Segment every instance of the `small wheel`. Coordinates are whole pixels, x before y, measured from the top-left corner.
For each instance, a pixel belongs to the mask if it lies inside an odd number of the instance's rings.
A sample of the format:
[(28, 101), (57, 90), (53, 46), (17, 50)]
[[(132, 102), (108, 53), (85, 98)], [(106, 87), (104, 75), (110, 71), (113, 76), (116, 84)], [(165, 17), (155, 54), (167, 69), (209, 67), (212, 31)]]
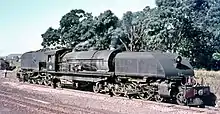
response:
[(53, 75), (49, 74), (45, 76), (43, 80), (45, 85), (50, 86), (52, 86), (52, 76)]
[(37, 84), (37, 83), (33, 78), (31, 81), (33, 84)]
[(145, 94), (144, 93), (140, 93), (139, 95), (138, 93), (138, 97), (143, 100), (145, 99)]
[(120, 96), (122, 92), (122, 88), (119, 86), (121, 85), (115, 84), (112, 89), (112, 92), (114, 96)]
[(52, 82), (51, 82), (50, 86), (55, 89), (56, 87), (56, 83)]
[(72, 86), (74, 90), (75, 89), (78, 89), (79, 88), (79, 84), (77, 82), (73, 82)]
[(54, 79), (50, 79), (52, 80), (49, 80), (50, 84), (51, 87), (55, 89), (56, 87), (56, 82), (55, 84)]
[(116, 96), (120, 96), (122, 94), (117, 92), (118, 91), (112, 90), (113, 95)]
[(44, 83), (42, 79), (38, 79), (40, 80), (37, 80), (37, 82), (39, 85), (43, 85)]
[(61, 82), (62, 81), (58, 81), (56, 84), (57, 89), (58, 88), (62, 88), (63, 86)]
[(18, 78), (19, 83), (20, 82), (24, 82), (24, 81), (23, 77), (22, 79), (20, 75)]
[(44, 77), (43, 80), (44, 85), (50, 86), (51, 85), (51, 81), (50, 78), (46, 77)]
[(28, 83), (32, 84), (32, 80), (30, 79), (28, 79)]
[(176, 100), (179, 105), (185, 106), (187, 102), (187, 101), (184, 96), (182, 92), (178, 93), (176, 96)]
[(101, 84), (98, 82), (94, 84), (93, 87), (93, 92), (95, 93), (99, 93), (101, 88)]
[(50, 86), (48, 85), (52, 84), (47, 80), (43, 79), (43, 81), (44, 85)]
[(162, 102), (164, 100), (161, 96), (157, 94), (157, 95), (154, 96), (156, 102)]
[(133, 99), (135, 97), (131, 95), (126, 96), (130, 99)]

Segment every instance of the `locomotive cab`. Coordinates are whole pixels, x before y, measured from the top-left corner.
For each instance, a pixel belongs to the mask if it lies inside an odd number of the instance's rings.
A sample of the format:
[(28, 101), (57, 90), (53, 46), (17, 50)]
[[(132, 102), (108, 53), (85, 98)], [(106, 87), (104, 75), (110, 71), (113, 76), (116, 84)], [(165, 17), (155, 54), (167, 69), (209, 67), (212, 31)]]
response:
[(54, 55), (48, 55), (47, 58), (47, 70), (50, 71), (55, 71), (55, 65), (56, 61), (55, 60), (56, 56), (55, 55), (57, 54), (52, 54)]
[(67, 53), (71, 51), (71, 49), (59, 49), (57, 50), (53, 50), (45, 52), (46, 56), (47, 56), (47, 60), (46, 65), (48, 71), (59, 71), (60, 69), (61, 60), (63, 56)]

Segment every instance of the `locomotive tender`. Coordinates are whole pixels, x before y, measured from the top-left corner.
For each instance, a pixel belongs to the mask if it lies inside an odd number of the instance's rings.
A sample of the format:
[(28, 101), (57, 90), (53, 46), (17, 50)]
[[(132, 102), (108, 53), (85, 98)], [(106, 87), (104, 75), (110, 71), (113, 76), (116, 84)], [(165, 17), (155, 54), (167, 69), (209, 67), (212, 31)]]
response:
[(148, 52), (129, 52), (118, 50), (103, 50), (99, 51), (95, 50), (87, 51), (80, 51), (76, 52), (71, 49), (58, 49), (54, 50), (38, 50), (24, 53), (21, 57), (21, 68), (17, 74), (17, 76), (20, 81), (38, 84), (50, 85), (54, 87), (62, 87), (65, 85), (71, 85), (75, 88), (85, 88), (91, 87), (92, 90), (97, 93), (110, 93), (117, 96), (122, 96), (133, 97), (148, 100), (154, 100), (158, 102), (169, 101), (174, 101), (181, 105), (192, 105), (201, 106), (205, 105), (203, 101), (210, 93), (210, 87), (197, 83), (194, 78), (194, 72), (192, 67), (188, 61), (180, 56), (172, 53)]

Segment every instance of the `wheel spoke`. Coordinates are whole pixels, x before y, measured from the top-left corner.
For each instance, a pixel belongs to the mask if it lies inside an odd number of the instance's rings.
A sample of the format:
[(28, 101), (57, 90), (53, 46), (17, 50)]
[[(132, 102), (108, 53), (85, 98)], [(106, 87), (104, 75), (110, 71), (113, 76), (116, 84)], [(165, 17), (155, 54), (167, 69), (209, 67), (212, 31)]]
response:
[(179, 105), (186, 105), (186, 99), (184, 97), (183, 93), (181, 92), (176, 95), (176, 100)]
[(94, 84), (93, 87), (93, 92), (98, 93), (99, 93), (101, 88), (101, 84), (98, 82)]
[(38, 80), (38, 84), (43, 85), (43, 81), (44, 80), (40, 79)]
[(61, 82), (62, 81), (58, 81), (56, 84), (56, 87), (61, 89), (63, 86)]
[(122, 91), (122, 87), (119, 86), (121, 85), (115, 84), (113, 88), (112, 87), (112, 91), (113, 95), (118, 96), (120, 96), (123, 90)]
[(33, 79), (30, 81), (34, 84), (38, 83)]
[(30, 79), (28, 79), (28, 83), (30, 83), (31, 85), (32, 81), (31, 79)]
[(147, 90), (142, 90), (141, 97), (140, 98), (144, 100), (152, 100), (154, 97), (154, 91), (150, 88), (145, 89)]
[(163, 100), (163, 98), (158, 94), (154, 96), (156, 97), (155, 98), (156, 102), (162, 102)]

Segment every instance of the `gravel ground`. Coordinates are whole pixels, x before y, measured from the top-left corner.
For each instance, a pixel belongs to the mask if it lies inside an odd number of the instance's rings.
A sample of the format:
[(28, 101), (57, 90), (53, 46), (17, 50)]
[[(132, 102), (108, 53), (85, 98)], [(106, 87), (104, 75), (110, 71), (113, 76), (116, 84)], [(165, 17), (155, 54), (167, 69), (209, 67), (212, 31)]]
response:
[(0, 114), (218, 114), (220, 113), (219, 109), (215, 108), (208, 109), (208, 108), (203, 109), (186, 107), (171, 104), (159, 103), (148, 101), (143, 101), (135, 99), (131, 100), (126, 98), (116, 97), (110, 97), (109, 95), (97, 94), (89, 92), (81, 91), (66, 89), (52, 89), (54, 88), (38, 85), (32, 85), (25, 83), (18, 83), (13, 76), (9, 75), (9, 77), (5, 78), (2, 76), (0, 76)]

